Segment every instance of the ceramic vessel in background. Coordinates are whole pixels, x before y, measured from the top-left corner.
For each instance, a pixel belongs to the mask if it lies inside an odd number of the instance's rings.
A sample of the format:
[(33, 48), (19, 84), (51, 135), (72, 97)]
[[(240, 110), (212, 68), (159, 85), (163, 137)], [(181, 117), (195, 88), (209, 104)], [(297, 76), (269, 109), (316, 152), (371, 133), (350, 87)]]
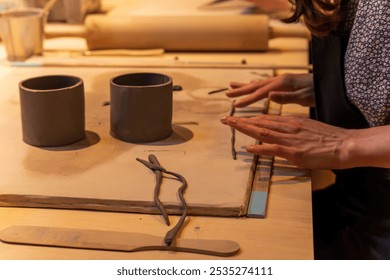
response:
[(85, 138), (85, 108), (84, 87), (82, 79), (76, 76), (58, 75), (42, 76), (28, 79), (20, 82), (19, 86), (21, 106), (23, 141), (33, 146), (46, 147), (52, 147), (63, 146), (74, 143)]
[(46, 14), (43, 9), (33, 8), (19, 8), (13, 9), (6, 10), (0, 13), (0, 29), (1, 37), (5, 46), (8, 60), (13, 61), (22, 61), (34, 55), (41, 55), (43, 51), (44, 29), (46, 18)]
[[(98, 13), (101, 9), (101, 0), (57, 0), (57, 1), (50, 11), (48, 15), (48, 22), (64, 22), (72, 24), (82, 24), (86, 15), (93, 13)], [(22, 4), (28, 7), (36, 7), (43, 8), (47, 4), (48, 0), (21, 0)]]
[(128, 142), (152, 142), (162, 140), (168, 137), (172, 134), (172, 112), (173, 108), (172, 93), (172, 78), (166, 75), (157, 73), (133, 73), (118, 76), (112, 79), (110, 85), (110, 113), (111, 135), (118, 139)]

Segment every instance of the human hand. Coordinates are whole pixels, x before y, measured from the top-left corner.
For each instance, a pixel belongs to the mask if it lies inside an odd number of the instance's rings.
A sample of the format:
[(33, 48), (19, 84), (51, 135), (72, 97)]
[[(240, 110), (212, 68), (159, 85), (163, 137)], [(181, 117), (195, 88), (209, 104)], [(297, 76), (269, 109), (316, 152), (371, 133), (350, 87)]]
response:
[(294, 116), (261, 115), (251, 118), (241, 118), (233, 116), (226, 116), (221, 118), (221, 122), (266, 144), (246, 146), (246, 150), (252, 154), (278, 156), (286, 159), (293, 164), (302, 168), (319, 169), (341, 169), (351, 167), (349, 150), (350, 142), (357, 132), (353, 130), (344, 129), (306, 118)]
[(268, 79), (253, 81), (247, 84), (235, 82), (231, 82), (230, 85), (232, 89), (226, 92), (226, 95), (231, 98), (235, 97), (246, 96), (235, 102), (235, 107), (244, 107), (262, 99), (269, 97), (269, 99), (279, 104), (296, 103), (305, 106), (314, 106), (314, 83), (312, 74), (283, 74), (285, 75), (276, 76)]

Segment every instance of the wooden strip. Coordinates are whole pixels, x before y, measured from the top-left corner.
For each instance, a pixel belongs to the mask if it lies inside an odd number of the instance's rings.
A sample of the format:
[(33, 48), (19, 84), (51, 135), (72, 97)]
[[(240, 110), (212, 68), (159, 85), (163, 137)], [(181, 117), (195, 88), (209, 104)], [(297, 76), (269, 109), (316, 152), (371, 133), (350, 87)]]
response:
[(265, 218), (267, 203), (270, 181), (271, 176), (273, 161), (273, 157), (267, 156), (260, 156), (258, 159), (258, 164), (253, 184), (250, 201), (249, 201), (247, 217)]
[[(256, 172), (252, 187), (252, 189), (248, 206), (247, 216), (257, 218), (264, 218), (266, 215), (266, 210), (267, 206), (269, 189), (273, 166), (274, 158), (273, 156), (259, 156), (258, 158)], [(269, 114), (276, 115), (280, 115), (281, 111), (281, 105), (277, 104), (273, 102), (268, 102), (267, 113)]]
[[(66, 209), (89, 210), (116, 212), (137, 213), (156, 214), (160, 214), (159, 210), (154, 205), (153, 201), (140, 201), (99, 199), (89, 198), (59, 197), (39, 195), (14, 195), (0, 194), (0, 207), (14, 207), (45, 208)], [(245, 215), (246, 209), (234, 207), (213, 207), (197, 205), (193, 205), (188, 208), (188, 215), (213, 216), (218, 216), (235, 217)], [(179, 204), (175, 205), (171, 204), (165, 204), (164, 206), (168, 214), (180, 215), (182, 211), (179, 206)]]
[[(258, 104), (254, 105), (250, 105), (246, 107), (242, 108), (234, 108), (235, 99), (232, 104), (232, 109), (230, 115), (242, 117), (249, 117), (254, 114), (257, 115), (266, 113), (268, 109), (269, 104), (268, 100), (264, 100), (263, 106), (258, 107)], [(248, 188), (251, 192), (246, 201), (245, 200), (246, 210), (245, 215), (248, 216), (248, 212), (250, 207), (250, 201), (255, 198), (251, 198), (257, 195), (253, 191), (254, 182), (258, 176), (258, 156), (252, 156), (252, 165), (251, 163), (250, 173), (248, 177), (248, 185), (247, 183)], [(233, 138), (235, 138), (235, 129), (232, 128), (232, 148), (233, 160), (237, 154), (235, 150)], [(257, 143), (259, 142), (254, 142)]]
[(61, 59), (49, 61), (34, 61), (12, 62), (11, 61), (10, 66), (19, 67), (106, 67), (110, 68), (114, 67), (118, 68), (122, 67), (147, 68), (197, 68), (220, 69), (267, 69), (265, 70), (274, 69), (305, 70), (311, 70), (313, 66), (309, 65), (269, 64), (261, 64), (255, 63), (251, 64), (229, 63), (212, 62), (180, 61), (173, 62), (157, 61), (159, 62), (146, 60), (144, 61), (131, 61), (127, 59), (119, 61), (108, 61), (99, 59), (93, 60), (89, 56), (85, 60), (81, 59), (69, 60), (61, 60)]
[(26, 245), (33, 245), (81, 249), (88, 249), (114, 251), (131, 252), (156, 250), (169, 251), (176, 251), (200, 254), (213, 255), (225, 257), (232, 256), (238, 253), (240, 248), (238, 243), (228, 240), (177, 239), (175, 244), (171, 246), (165, 246), (162, 237), (139, 233), (92, 230), (49, 227), (27, 226), (14, 226), (3, 229), (0, 233), (0, 240), (7, 243)]

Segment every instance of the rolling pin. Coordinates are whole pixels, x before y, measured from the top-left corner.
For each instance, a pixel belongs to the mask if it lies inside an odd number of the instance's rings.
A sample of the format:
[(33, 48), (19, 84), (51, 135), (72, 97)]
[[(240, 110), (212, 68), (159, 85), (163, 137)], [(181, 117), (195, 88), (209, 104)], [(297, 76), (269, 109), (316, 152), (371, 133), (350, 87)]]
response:
[(268, 15), (240, 15), (176, 16), (120, 16), (90, 15), (86, 17), (84, 26), (78, 29), (73, 29), (66, 30), (46, 29), (46, 37), (71, 36), (82, 36), (86, 39), (89, 50), (112, 49), (164, 49), (168, 51), (266, 51), (268, 47), (268, 40), (277, 37), (308, 37), (309, 33), (303, 25), (291, 25), (283, 24), (270, 26)]

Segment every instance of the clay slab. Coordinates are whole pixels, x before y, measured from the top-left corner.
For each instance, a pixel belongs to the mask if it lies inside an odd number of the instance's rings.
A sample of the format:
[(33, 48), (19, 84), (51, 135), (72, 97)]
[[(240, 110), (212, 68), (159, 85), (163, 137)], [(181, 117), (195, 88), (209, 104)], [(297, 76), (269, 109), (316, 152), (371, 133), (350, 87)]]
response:
[[(231, 129), (219, 123), (219, 117), (230, 113), (231, 101), (222, 93), (207, 95), (210, 90), (227, 87), (231, 80), (246, 82), (256, 78), (249, 69), (193, 69), (157, 68), (152, 71), (172, 76), (175, 85), (181, 85), (184, 90), (174, 92), (173, 128), (174, 132), (171, 137), (159, 142), (140, 144), (133, 144), (120, 141), (112, 137), (109, 132), (109, 106), (104, 106), (109, 97), (109, 79), (120, 74), (145, 71), (143, 69), (105, 68), (83, 68), (76, 73), (72, 68), (21, 68), (11, 71), (1, 79), (2, 90), (0, 96), (0, 164), (2, 171), (0, 175), (0, 206), (13, 206), (59, 208), (151, 213), (158, 213), (153, 205), (153, 194), (155, 175), (148, 169), (136, 161), (136, 157), (144, 159), (151, 153), (155, 154), (166, 169), (182, 174), (187, 180), (189, 185), (185, 196), (189, 206), (189, 214), (196, 215), (239, 216), (245, 215), (252, 182), (253, 157), (245, 153), (242, 146), (254, 143), (253, 139), (237, 133), (236, 146), (238, 153), (237, 161), (232, 159), (231, 150)], [(22, 141), (18, 81), (34, 76), (50, 74), (75, 74), (84, 79), (86, 104), (86, 124), (87, 136), (85, 140), (69, 146), (46, 149), (29, 146)], [(177, 181), (167, 178), (163, 183), (160, 197), (170, 213), (180, 213), (177, 189), (181, 186)], [(256, 104), (256, 113), (264, 110), (264, 103)], [(264, 74), (272, 76), (272, 71), (264, 70)]]

